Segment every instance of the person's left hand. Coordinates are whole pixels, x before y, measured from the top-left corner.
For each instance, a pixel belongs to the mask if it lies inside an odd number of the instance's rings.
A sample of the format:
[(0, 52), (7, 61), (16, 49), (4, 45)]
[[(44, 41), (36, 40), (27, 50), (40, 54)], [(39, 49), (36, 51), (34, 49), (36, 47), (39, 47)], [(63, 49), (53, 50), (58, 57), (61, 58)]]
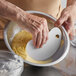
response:
[(68, 33), (71, 40), (72, 40), (74, 35), (75, 29), (74, 28), (74, 24), (76, 17), (76, 5), (71, 5), (69, 6), (63, 10), (59, 19), (55, 22), (55, 26), (59, 27), (59, 26), (63, 25), (66, 30)]

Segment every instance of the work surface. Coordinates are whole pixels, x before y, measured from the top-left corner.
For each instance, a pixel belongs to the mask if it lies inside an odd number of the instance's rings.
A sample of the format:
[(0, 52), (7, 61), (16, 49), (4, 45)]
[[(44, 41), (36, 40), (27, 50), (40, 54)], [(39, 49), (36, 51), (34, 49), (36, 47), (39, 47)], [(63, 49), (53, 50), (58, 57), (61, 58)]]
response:
[(23, 76), (63, 76), (59, 71), (51, 67), (41, 67), (43, 68), (31, 66), (26, 66), (28, 67), (25, 67), (23, 72), (22, 75)]

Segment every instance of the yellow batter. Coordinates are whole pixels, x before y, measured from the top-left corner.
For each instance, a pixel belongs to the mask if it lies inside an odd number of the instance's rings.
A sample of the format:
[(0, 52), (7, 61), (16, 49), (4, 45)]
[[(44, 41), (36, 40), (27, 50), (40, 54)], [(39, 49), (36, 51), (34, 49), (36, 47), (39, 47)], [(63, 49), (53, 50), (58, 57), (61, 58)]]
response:
[(26, 45), (28, 41), (32, 39), (32, 35), (28, 32), (27, 32), (24, 30), (22, 30), (22, 31), (16, 34), (12, 41), (12, 42), (11, 46), (13, 50), (16, 54), (20, 56), (24, 59), (30, 62), (40, 64), (44, 64), (52, 61), (51, 60), (51, 59), (44, 61), (37, 61), (28, 56), (28, 54), (26, 52)]

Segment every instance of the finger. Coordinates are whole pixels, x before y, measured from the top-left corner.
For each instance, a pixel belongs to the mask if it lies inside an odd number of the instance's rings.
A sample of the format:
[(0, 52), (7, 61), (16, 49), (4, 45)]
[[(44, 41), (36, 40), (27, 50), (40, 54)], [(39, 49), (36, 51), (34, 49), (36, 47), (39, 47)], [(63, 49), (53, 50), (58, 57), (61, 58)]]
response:
[(44, 30), (42, 30), (42, 39), (40, 47), (42, 47), (43, 43), (44, 45), (46, 41), (46, 31)]
[(70, 40), (73, 40), (75, 35), (75, 28), (72, 28), (71, 32), (69, 34)]
[(46, 24), (46, 25), (43, 30), (42, 33), (42, 41), (40, 47), (42, 47), (42, 45), (46, 43), (48, 39), (48, 35), (49, 31), (47, 23)]
[(47, 27), (46, 36), (46, 42), (48, 39), (49, 29)]
[(72, 18), (69, 18), (68, 21), (69, 25), (68, 26), (69, 28), (67, 32), (70, 33), (71, 32), (75, 32), (73, 31), (74, 27), (74, 22)]
[(49, 30), (47, 27), (47, 35), (46, 40), (48, 40)]
[(70, 24), (71, 23), (68, 23), (67, 21), (63, 23), (63, 25), (67, 32), (69, 31), (71, 27)]
[(74, 37), (73, 32), (70, 32), (69, 35), (70, 40), (73, 40)]
[(26, 28), (26, 30), (32, 34), (33, 38), (33, 43), (35, 46), (36, 42), (37, 34), (39, 32), (36, 28), (32, 27), (31, 27), (27, 30)]
[(39, 32), (37, 35), (36, 44), (36, 48), (39, 48), (41, 44), (42, 38), (42, 32)]
[(57, 27), (62, 25), (65, 21), (67, 21), (69, 15), (68, 15), (64, 13), (62, 13), (60, 17), (55, 23), (54, 25)]
[(36, 46), (37, 34), (36, 32), (33, 36), (33, 45)]
[(63, 23), (63, 25), (67, 32), (70, 33), (71, 29), (73, 28), (74, 24), (71, 17), (69, 17), (68, 20)]
[(33, 45), (36, 46), (36, 42), (37, 36), (38, 31), (34, 28), (30, 28), (28, 32), (30, 32), (32, 35)]
[(46, 40), (45, 43), (48, 39), (49, 29), (48, 28), (48, 24), (46, 22), (46, 26), (47, 25), (45, 29), (46, 29)]

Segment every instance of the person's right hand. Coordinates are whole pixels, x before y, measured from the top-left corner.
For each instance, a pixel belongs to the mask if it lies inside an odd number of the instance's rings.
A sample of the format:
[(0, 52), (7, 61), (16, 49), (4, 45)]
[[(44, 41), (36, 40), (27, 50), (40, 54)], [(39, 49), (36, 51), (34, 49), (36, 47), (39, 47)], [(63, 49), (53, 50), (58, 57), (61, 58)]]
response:
[(33, 38), (33, 43), (36, 48), (42, 47), (43, 43), (44, 45), (48, 39), (48, 32), (49, 32), (47, 24), (47, 20), (44, 18), (36, 16), (31, 14), (26, 14), (28, 15), (22, 15), (24, 16), (20, 18), (22, 19), (18, 22), (20, 25), (24, 25), (26, 30), (27, 30), (32, 34)]

